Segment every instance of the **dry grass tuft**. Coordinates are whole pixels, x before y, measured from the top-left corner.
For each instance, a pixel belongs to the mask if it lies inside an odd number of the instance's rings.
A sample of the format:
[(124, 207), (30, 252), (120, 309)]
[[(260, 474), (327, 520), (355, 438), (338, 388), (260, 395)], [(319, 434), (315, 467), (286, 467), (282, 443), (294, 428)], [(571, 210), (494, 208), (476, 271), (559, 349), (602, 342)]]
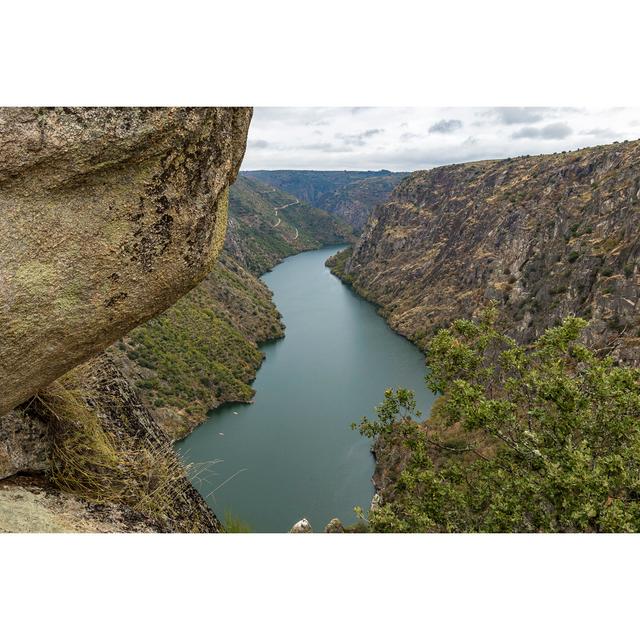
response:
[(190, 518), (185, 512), (185, 506), (191, 503), (186, 494), (190, 485), (186, 479), (184, 467), (173, 451), (171, 442), (133, 436), (124, 429), (116, 431), (104, 427), (91, 392), (84, 387), (79, 376), (72, 371), (42, 392), (37, 398), (40, 410), (49, 414), (52, 430), (51, 480), (59, 489), (98, 504), (124, 504), (157, 522), (161, 529), (174, 530), (178, 522), (180, 531), (200, 531), (200, 523), (197, 517)]

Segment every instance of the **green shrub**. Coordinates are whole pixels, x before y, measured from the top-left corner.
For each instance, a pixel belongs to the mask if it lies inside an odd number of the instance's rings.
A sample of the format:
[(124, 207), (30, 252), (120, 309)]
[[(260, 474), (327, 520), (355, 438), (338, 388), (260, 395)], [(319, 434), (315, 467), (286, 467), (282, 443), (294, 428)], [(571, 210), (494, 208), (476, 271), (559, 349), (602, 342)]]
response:
[(227, 510), (224, 517), (224, 528), (226, 533), (252, 533), (253, 531), (250, 525), (246, 522), (236, 516), (231, 512)]
[(407, 462), (388, 497), (383, 496), (383, 503), (369, 513), (369, 524), (373, 531), (598, 532), (640, 532), (640, 369), (617, 366), (611, 358), (601, 357), (586, 347), (579, 338), (586, 321), (571, 316), (529, 346), (521, 346), (495, 329), (495, 309), (489, 309), (478, 323), (460, 319), (434, 337), (428, 348), (429, 373), (426, 379), (431, 390), (440, 395), (427, 422), (419, 424), (412, 392), (388, 389), (374, 421), (364, 420), (357, 426), (364, 435), (399, 442), (407, 452)]

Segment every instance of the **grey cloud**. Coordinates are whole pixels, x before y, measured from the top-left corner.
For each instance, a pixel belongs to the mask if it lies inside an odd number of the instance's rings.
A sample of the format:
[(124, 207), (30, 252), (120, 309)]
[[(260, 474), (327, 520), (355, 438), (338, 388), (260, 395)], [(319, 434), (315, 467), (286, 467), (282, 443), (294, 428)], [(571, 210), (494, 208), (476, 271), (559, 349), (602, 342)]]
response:
[[(484, 111), (476, 115), (492, 121), (507, 125), (524, 124), (531, 124), (539, 122), (546, 118), (559, 117), (564, 114), (569, 114), (581, 112), (581, 109), (573, 107), (495, 107)], [(481, 126), (486, 123), (478, 122), (477, 124)]]
[[(264, 169), (376, 169), (409, 170), (472, 160), (552, 152), (640, 136), (640, 108), (625, 111), (595, 110), (555, 107), (482, 107), (474, 108), (430, 109), (358, 109), (330, 107), (256, 108), (244, 164), (245, 168)], [(461, 128), (448, 135), (427, 133), (429, 127), (441, 120), (455, 119), (464, 124)], [(308, 122), (328, 122), (330, 125), (308, 126)], [(382, 127), (385, 133), (376, 136)]]
[(509, 154), (502, 150), (492, 149), (488, 152), (473, 145), (456, 145), (456, 147), (427, 150), (416, 147), (412, 147), (387, 153), (382, 156), (371, 154), (365, 155), (366, 166), (374, 168), (384, 168), (388, 166), (397, 167), (397, 170), (405, 170), (402, 168), (419, 169), (428, 169), (436, 166), (466, 162), (489, 158), (505, 157)]
[(535, 123), (541, 121), (548, 109), (539, 107), (497, 107), (484, 112), (506, 125)]
[(356, 134), (352, 135), (348, 134), (337, 133), (335, 137), (345, 142), (346, 144), (358, 146), (364, 146), (367, 139), (384, 132), (384, 129), (370, 129), (363, 132)]
[(462, 128), (463, 124), (461, 120), (453, 119), (447, 120), (442, 120), (438, 121), (429, 128), (429, 133), (440, 133), (447, 134), (459, 129)]
[(559, 123), (561, 122), (547, 125), (543, 127), (525, 127), (513, 133), (511, 137), (514, 139), (533, 138), (549, 140), (561, 140), (571, 135), (572, 129), (565, 123)]
[(608, 128), (596, 128), (592, 129), (579, 131), (581, 135), (597, 136), (614, 137), (618, 136), (618, 134), (612, 130)]

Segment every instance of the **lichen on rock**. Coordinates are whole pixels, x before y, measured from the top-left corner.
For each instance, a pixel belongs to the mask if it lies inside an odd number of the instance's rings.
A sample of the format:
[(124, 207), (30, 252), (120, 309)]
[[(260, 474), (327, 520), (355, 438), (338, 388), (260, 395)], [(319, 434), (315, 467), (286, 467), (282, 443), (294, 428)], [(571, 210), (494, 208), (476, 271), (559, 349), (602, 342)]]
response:
[(246, 108), (1, 108), (0, 113), (0, 377), (2, 384), (0, 415), (6, 413), (69, 370), (98, 353), (133, 328), (167, 308), (204, 278), (223, 244), (227, 217), (227, 194), (242, 161), (251, 111)]

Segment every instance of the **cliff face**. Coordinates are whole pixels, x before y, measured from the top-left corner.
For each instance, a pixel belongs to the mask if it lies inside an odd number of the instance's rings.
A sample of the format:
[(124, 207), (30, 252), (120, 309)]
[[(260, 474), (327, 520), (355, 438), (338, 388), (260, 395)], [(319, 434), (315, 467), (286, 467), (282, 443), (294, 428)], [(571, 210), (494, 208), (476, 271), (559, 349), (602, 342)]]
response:
[(407, 174), (403, 173), (393, 173), (393, 174), (365, 179), (351, 183), (324, 195), (319, 198), (317, 206), (335, 213), (353, 227), (355, 231), (360, 232), (363, 228), (369, 215), (376, 205), (384, 202), (399, 183)]
[(4, 109), (0, 109), (0, 343), (0, 416), (66, 372), (96, 354), (137, 325), (164, 310), (204, 278), (223, 243), (226, 224), (227, 192), (243, 157), (251, 110), (243, 108), (161, 109), (133, 108), (41, 108)]
[(412, 174), (395, 189), (388, 202), (376, 208), (351, 256), (343, 255), (333, 267), (363, 295), (378, 304), (392, 327), (423, 346), (436, 329), (459, 317), (469, 317), (493, 299), (499, 303), (503, 322), (516, 337), (527, 342), (563, 317), (572, 313), (589, 319), (588, 337), (595, 346), (614, 346), (617, 357), (633, 363), (640, 363), (640, 269), (640, 141), (584, 149), (577, 152), (448, 166)]

